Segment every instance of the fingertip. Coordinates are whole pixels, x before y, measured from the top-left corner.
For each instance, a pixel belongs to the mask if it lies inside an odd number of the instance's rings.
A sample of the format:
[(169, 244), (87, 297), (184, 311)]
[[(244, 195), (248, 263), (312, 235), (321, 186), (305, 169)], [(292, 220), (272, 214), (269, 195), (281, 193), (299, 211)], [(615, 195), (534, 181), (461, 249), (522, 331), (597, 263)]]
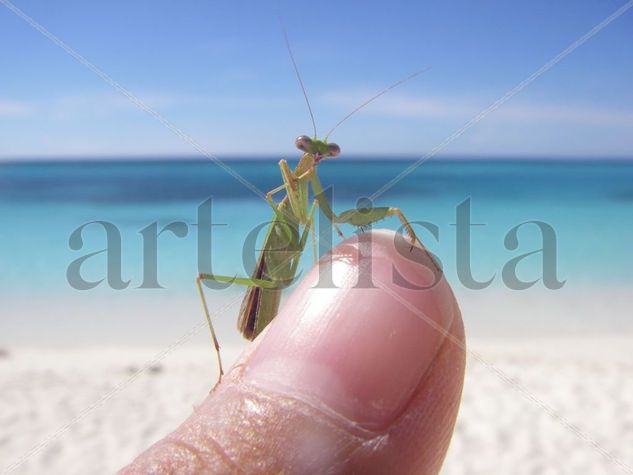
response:
[(424, 249), (416, 248), (411, 252), (410, 244), (400, 242), (395, 232), (379, 231), (348, 239), (331, 251), (303, 280), (284, 306), (246, 365), (244, 377), (249, 383), (326, 406), (335, 412), (367, 429), (380, 430), (392, 424), (408, 404), (416, 388), (433, 361), (453, 321), (454, 309), (452, 292)]
[[(338, 246), (307, 275), (288, 299), (278, 315), (196, 413), (174, 433), (170, 440), (191, 457), (202, 453), (205, 466), (247, 467), (253, 473), (319, 471), (377, 473), (437, 473), (448, 447), (459, 405), (464, 369), (464, 339), (461, 315), (451, 290), (432, 257), (418, 246), (411, 254), (410, 244), (399, 240), (395, 232), (377, 231), (349, 239)], [(152, 457), (141, 458), (141, 469), (164, 457), (165, 466), (173, 461), (165, 452), (173, 444), (163, 441)]]

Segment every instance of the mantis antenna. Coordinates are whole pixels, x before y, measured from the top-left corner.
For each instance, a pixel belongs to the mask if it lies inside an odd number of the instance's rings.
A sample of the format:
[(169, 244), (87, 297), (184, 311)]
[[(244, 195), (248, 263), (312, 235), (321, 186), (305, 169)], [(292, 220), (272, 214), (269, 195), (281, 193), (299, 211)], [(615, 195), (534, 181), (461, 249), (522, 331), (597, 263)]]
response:
[(313, 113), (307, 94), (305, 87), (291, 48), (287, 32), (284, 24), (280, 16), (279, 20), (283, 33), (286, 47), (288, 52), (295, 72), (301, 88), (311, 119), (314, 131), (314, 137), (317, 138), (317, 130), (315, 121)]
[(385, 88), (358, 106), (340, 120), (326, 135), (324, 140), (326, 141), (333, 131), (337, 129), (337, 128), (354, 114), (375, 100), (389, 91), (395, 88), (413, 78), (429, 70), (431, 68), (429, 67), (422, 69), (418, 70), (404, 78), (401, 79)]

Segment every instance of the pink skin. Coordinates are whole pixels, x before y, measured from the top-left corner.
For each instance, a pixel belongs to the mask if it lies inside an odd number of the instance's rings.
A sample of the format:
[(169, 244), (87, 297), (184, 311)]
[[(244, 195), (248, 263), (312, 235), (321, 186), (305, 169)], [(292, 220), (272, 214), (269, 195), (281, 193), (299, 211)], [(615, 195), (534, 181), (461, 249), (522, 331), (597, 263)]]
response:
[(460, 312), (448, 284), (427, 252), (417, 247), (410, 252), (410, 245), (389, 231), (377, 231), (346, 240), (309, 272), (287, 301), (276, 318), (190, 418), (174, 432), (144, 452), (121, 473), (236, 473), (317, 473), (438, 473), (450, 440), (460, 400), (464, 370), (464, 335)]

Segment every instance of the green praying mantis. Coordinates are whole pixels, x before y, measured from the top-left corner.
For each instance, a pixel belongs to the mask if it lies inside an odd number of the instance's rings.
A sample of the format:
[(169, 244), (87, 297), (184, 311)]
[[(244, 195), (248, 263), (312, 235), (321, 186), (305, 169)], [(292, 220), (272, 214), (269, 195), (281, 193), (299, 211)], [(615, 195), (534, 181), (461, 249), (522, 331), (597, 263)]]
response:
[[(218, 339), (214, 328), (203, 288), (204, 280), (242, 285), (247, 287), (238, 315), (238, 329), (244, 338), (250, 341), (257, 337), (277, 315), (283, 289), (289, 286), (295, 279), (300, 259), (305, 249), (308, 237), (312, 236), (313, 257), (316, 262), (316, 241), (314, 221), (315, 213), (319, 207), (342, 239), (343, 235), (337, 225), (346, 224), (362, 228), (388, 217), (395, 216), (399, 219), (412, 244), (419, 242), (412, 227), (398, 207), (361, 207), (335, 214), (326, 196), (317, 172), (321, 162), (338, 157), (341, 151), (339, 145), (327, 141), (328, 136), (353, 114), (393, 88), (427, 70), (420, 70), (389, 86), (360, 105), (338, 122), (322, 140), (317, 138), (316, 125), (308, 97), (285, 31), (286, 45), (312, 120), (315, 135), (311, 138), (303, 134), (295, 140), (295, 145), (302, 155), (296, 167), (292, 170), (285, 159), (279, 161), (282, 184), (267, 193), (266, 200), (274, 212), (251, 278), (199, 273), (196, 279), (196, 284), (217, 357), (220, 381), (224, 373)], [(280, 201), (276, 202), (273, 195), (285, 193)]]

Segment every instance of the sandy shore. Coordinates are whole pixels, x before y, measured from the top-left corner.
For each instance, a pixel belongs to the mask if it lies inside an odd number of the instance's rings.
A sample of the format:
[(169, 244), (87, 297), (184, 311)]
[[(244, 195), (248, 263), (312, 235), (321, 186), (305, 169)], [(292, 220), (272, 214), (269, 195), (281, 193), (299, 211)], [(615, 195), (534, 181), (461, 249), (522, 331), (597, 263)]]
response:
[[(633, 467), (633, 336), (625, 337), (555, 340), (471, 341), (465, 393), (455, 435), (443, 474), (627, 473), (625, 465)], [(208, 391), (214, 380), (213, 354), (207, 348), (178, 348), (139, 371), (161, 351), (150, 349), (52, 349), (12, 348), (0, 357), (0, 474), (12, 468), (15, 473), (111, 473), (129, 461), (143, 449), (168, 432), (187, 416)], [(239, 349), (234, 347), (226, 356), (235, 357)]]

